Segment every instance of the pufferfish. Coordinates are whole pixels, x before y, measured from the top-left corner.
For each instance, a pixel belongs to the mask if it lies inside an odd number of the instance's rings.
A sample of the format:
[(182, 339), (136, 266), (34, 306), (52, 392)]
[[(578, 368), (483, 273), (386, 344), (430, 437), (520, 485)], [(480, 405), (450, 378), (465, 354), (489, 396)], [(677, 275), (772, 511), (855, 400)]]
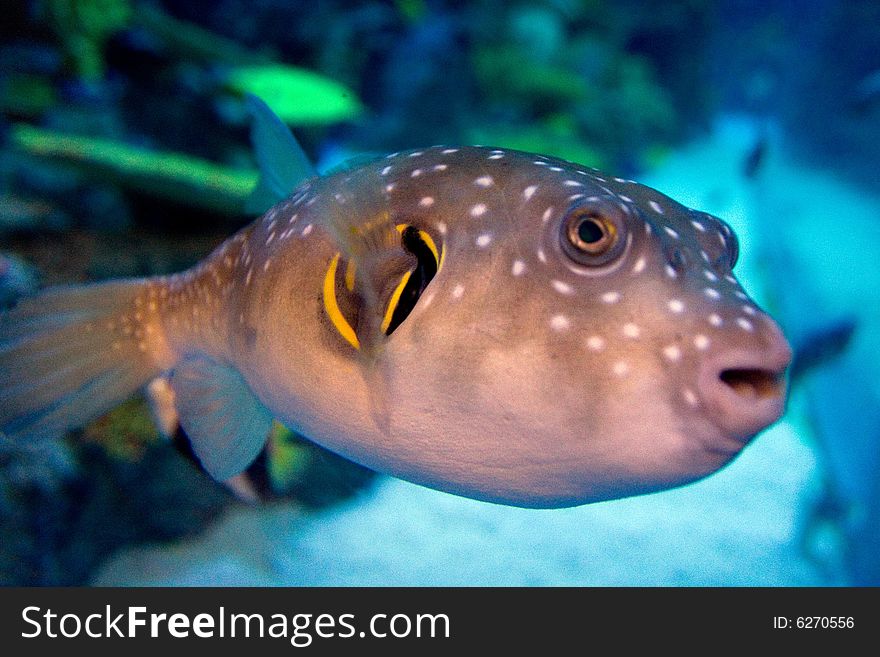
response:
[(255, 119), (252, 134), (263, 177), (260, 188), (277, 202), (192, 269), (175, 275), (52, 288), (22, 301), (0, 318), (0, 430), (24, 440), (63, 433), (106, 411), (157, 377), (169, 377), (182, 427), (205, 470), (221, 481), (242, 472), (262, 450), (273, 418), (329, 449), (376, 470), (464, 497), (524, 507), (563, 507), (657, 491), (697, 480), (723, 467), (784, 411), (790, 348), (775, 322), (752, 301), (732, 274), (739, 247), (731, 227), (715, 216), (689, 209), (654, 189), (555, 158), (498, 148), (437, 146), (393, 154), (318, 177), (285, 126), (258, 99), (249, 99)]

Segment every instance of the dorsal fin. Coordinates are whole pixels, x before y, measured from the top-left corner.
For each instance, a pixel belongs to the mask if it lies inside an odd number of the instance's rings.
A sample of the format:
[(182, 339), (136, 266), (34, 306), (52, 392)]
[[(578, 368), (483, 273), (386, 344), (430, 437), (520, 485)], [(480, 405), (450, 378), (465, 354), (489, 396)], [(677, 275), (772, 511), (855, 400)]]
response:
[(305, 180), (316, 175), (315, 169), (287, 126), (283, 123), (261, 99), (249, 93), (246, 98), (246, 104), (252, 118), (251, 139), (260, 172), (260, 180), (245, 204), (245, 210), (250, 213), (262, 213), (278, 202), (288, 197), (295, 188)]

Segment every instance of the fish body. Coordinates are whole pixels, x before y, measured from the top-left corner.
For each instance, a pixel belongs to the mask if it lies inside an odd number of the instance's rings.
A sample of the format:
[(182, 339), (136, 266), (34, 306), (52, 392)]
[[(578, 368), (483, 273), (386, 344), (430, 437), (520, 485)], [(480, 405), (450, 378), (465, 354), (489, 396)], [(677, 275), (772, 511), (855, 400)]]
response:
[(747, 296), (731, 273), (737, 250), (736, 236), (721, 219), (686, 208), (653, 189), (554, 158), (496, 148), (439, 146), (393, 154), (325, 177), (312, 176), (195, 267), (178, 275), (48, 291), (12, 310), (0, 322), (0, 429), (23, 436), (61, 431), (79, 424), (158, 375), (170, 375), (182, 424), (205, 468), (221, 480), (242, 471), (262, 448), (273, 418), (328, 448), (372, 468), (431, 487), (487, 501), (533, 507), (561, 507), (655, 491), (693, 481), (722, 467), (783, 411), (790, 349), (775, 323)]

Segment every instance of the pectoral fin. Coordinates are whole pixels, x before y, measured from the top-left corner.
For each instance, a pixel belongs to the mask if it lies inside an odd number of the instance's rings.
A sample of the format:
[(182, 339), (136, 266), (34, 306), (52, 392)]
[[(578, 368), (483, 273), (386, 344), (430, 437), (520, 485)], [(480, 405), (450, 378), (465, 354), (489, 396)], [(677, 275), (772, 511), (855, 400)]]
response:
[(267, 440), (272, 421), (270, 413), (255, 396), (246, 382), (235, 369), (202, 356), (186, 359), (174, 369), (171, 382), (182, 427), (189, 438), (194, 452), (207, 472), (217, 480), (225, 480), (243, 471), (257, 456)]

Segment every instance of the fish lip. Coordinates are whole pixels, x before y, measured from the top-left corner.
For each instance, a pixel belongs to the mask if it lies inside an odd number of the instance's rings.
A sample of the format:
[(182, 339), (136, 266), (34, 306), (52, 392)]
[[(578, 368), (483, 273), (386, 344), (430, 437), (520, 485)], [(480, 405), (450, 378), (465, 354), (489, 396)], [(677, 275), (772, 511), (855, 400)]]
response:
[(765, 349), (729, 349), (706, 361), (702, 364), (698, 378), (698, 396), (710, 419), (726, 437), (733, 440), (736, 445), (744, 446), (759, 432), (780, 419), (785, 410), (788, 389), (787, 372), (793, 352), (780, 332)]

